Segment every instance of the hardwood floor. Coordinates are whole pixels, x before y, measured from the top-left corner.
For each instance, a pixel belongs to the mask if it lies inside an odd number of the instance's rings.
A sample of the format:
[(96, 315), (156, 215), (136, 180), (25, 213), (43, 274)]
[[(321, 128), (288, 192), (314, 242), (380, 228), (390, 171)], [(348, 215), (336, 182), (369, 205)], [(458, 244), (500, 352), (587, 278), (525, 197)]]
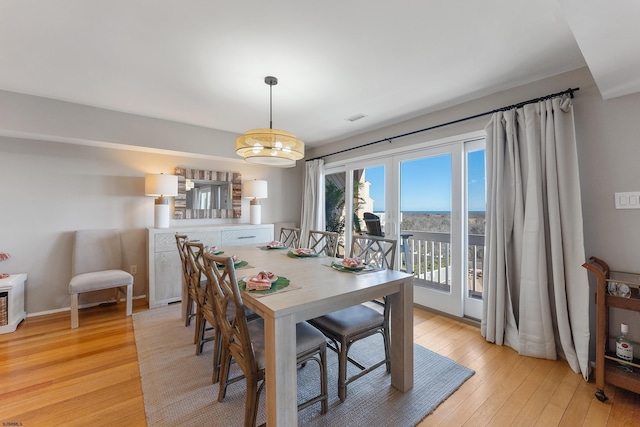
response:
[[(124, 316), (124, 304), (81, 309), (79, 329), (71, 330), (69, 312), (29, 318), (20, 325), (15, 333), (0, 335), (0, 422), (5, 425), (40, 426), (146, 426), (132, 319)], [(487, 343), (480, 335), (477, 327), (417, 308), (414, 312), (414, 330), (415, 342), (475, 370), (476, 374), (418, 426), (507, 426), (511, 425), (570, 426), (609, 426), (638, 425), (640, 418), (640, 395), (609, 386), (605, 390), (610, 400), (603, 404), (594, 397), (595, 385), (584, 381), (580, 375), (573, 373), (564, 361), (551, 361), (518, 356), (512, 349)], [(148, 309), (144, 301), (136, 300), (134, 304), (134, 312)]]

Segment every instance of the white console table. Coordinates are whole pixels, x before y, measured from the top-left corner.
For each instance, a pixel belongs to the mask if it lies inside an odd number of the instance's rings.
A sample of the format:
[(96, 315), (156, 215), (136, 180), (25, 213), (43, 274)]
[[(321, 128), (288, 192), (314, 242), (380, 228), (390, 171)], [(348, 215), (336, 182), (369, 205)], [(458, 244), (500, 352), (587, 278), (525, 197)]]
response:
[(241, 245), (267, 243), (273, 240), (274, 232), (273, 224), (252, 225), (248, 224), (228, 224), (224, 225), (189, 226), (166, 228), (148, 228), (147, 251), (149, 284), (148, 289), (148, 296), (149, 308), (155, 308), (182, 300), (182, 268), (175, 238), (176, 233), (186, 235), (189, 240), (198, 240), (206, 246), (216, 246), (228, 252), (225, 248)]
[(7, 316), (5, 320), (4, 311), (3, 309), (2, 318), (0, 322), (0, 334), (10, 333), (15, 331), (19, 323), (26, 318), (26, 313), (24, 307), (24, 287), (28, 274), (22, 273), (20, 274), (13, 274), (6, 278), (0, 280), (0, 296), (3, 300), (2, 304), (6, 309)]

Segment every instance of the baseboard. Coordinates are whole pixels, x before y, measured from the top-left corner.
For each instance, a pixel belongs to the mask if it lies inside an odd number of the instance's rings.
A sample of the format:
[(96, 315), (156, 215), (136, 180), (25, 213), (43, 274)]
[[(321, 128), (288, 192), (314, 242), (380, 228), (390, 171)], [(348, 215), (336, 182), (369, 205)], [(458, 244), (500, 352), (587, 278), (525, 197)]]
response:
[(466, 324), (480, 328), (481, 324), (480, 320), (475, 318), (467, 317), (458, 317), (445, 312), (440, 311), (435, 309), (418, 304), (414, 303), (414, 306), (441, 316), (449, 318), (453, 320), (459, 321)]
[[(71, 307), (64, 307), (57, 309), (44, 311), (32, 313), (27, 313), (27, 318), (31, 317), (35, 317), (63, 312), (69, 312)], [(102, 301), (98, 302), (90, 303), (79, 305), (79, 309), (81, 309), (98, 306), (102, 304), (106, 304), (110, 301)], [(132, 300), (142, 299), (146, 299), (147, 297), (146, 295), (134, 296)], [(126, 298), (121, 298), (119, 302), (126, 302)]]

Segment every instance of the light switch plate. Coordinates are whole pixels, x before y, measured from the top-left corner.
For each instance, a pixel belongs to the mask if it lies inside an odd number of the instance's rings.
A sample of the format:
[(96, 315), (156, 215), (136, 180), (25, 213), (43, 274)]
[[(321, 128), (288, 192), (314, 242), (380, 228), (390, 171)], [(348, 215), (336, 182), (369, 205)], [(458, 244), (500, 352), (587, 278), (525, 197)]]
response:
[(615, 195), (615, 209), (640, 209), (640, 192), (616, 192)]

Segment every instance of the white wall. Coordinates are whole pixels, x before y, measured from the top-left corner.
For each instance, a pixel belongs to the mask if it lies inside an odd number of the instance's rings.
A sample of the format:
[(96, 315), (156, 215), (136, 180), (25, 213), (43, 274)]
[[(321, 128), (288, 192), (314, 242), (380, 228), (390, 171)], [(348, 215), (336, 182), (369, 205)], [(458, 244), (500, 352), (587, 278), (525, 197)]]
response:
[[(153, 227), (153, 198), (144, 196), (144, 177), (146, 173), (171, 173), (176, 166), (192, 168), (240, 172), (243, 179), (267, 179), (269, 184), (269, 198), (262, 201), (263, 211), (262, 223), (283, 222), (299, 223), (300, 215), (303, 161), (295, 168), (283, 169), (252, 165), (239, 160), (216, 160), (95, 147), (64, 143), (5, 137), (0, 137), (0, 252), (10, 252), (11, 259), (0, 263), (0, 272), (28, 273), (26, 292), (26, 312), (30, 314), (69, 307), (68, 283), (70, 279), (72, 231), (77, 229), (116, 228), (122, 230), (125, 266), (136, 264), (138, 268), (134, 283), (134, 296), (147, 294), (146, 245), (146, 227)], [(222, 222), (249, 222), (248, 201), (243, 199), (241, 220), (172, 220), (172, 226)], [(113, 294), (109, 292), (81, 295), (81, 303), (106, 300)]]
[[(608, 262), (613, 269), (627, 271), (640, 271), (640, 210), (614, 210), (614, 192), (640, 191), (640, 93), (603, 101), (587, 68), (583, 68), (436, 112), (377, 131), (351, 138), (309, 151), (308, 156), (315, 157), (351, 147), (475, 115), (483, 112), (576, 87), (581, 89), (575, 93), (574, 108), (580, 169), (586, 257), (597, 256)], [(490, 116), (480, 118), (395, 140), (391, 146), (409, 146), (413, 144), (484, 129)], [(640, 313), (614, 311), (611, 321), (611, 333), (619, 333), (619, 323), (624, 320), (629, 323), (631, 335), (636, 341), (640, 341)], [(373, 152), (380, 147), (375, 145), (328, 158), (328, 162)], [(595, 347), (595, 310), (592, 302), (590, 306), (591, 318), (592, 347)], [(590, 284), (584, 283), (595, 293), (595, 283), (590, 276)]]

